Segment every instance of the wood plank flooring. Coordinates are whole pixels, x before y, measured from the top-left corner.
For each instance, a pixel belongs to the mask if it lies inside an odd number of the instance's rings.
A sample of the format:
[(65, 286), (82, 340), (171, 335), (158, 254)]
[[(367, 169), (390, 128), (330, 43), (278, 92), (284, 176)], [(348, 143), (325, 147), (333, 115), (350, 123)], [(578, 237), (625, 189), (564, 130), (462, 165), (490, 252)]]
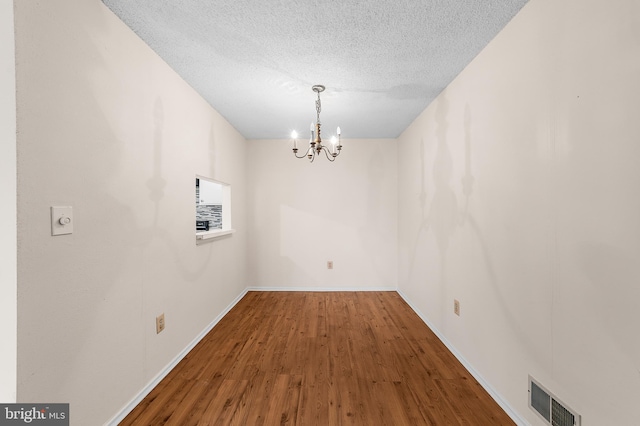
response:
[(378, 425), (514, 425), (512, 421), (401, 298), (396, 292), (249, 292), (140, 404), (119, 424), (126, 425)]

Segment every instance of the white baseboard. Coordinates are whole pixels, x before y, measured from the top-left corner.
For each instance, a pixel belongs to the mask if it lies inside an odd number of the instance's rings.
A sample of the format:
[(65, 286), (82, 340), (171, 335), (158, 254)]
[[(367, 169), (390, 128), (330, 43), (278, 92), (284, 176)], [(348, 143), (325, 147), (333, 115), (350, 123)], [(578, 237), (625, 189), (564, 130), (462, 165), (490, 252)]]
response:
[(399, 288), (397, 292), (411, 308), (433, 332), (446, 347), (480, 384), (516, 424), (520, 426), (530, 426), (530, 423), (520, 416), (494, 388), (480, 374), (444, 336), (430, 321), (410, 300)]
[(105, 424), (109, 426), (116, 426), (155, 388), (158, 384), (204, 337), (246, 294), (249, 289), (246, 289), (241, 293), (199, 334), (168, 364), (127, 404), (111, 419)]
[(247, 287), (247, 291), (280, 291), (303, 292), (354, 292), (359, 291), (363, 292), (378, 291), (397, 291), (397, 287)]
[(137, 395), (105, 424), (109, 426), (117, 426), (158, 384), (218, 323), (249, 291), (271, 291), (324, 292), (379, 291), (396, 291), (411, 308), (433, 332), (489, 394), (512, 419), (518, 426), (530, 426), (504, 399), (471, 365), (410, 300), (404, 293), (395, 287), (337, 288), (315, 287), (248, 287), (240, 294), (197, 336), (140, 391)]

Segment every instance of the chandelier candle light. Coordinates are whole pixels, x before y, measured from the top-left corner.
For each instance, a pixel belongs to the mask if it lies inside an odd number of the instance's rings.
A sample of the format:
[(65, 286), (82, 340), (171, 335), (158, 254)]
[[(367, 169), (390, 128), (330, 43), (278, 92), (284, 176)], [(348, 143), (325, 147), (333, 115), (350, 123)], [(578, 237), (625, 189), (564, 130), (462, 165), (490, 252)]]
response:
[(342, 148), (340, 137), (341, 133), (340, 127), (337, 127), (337, 140), (335, 136), (331, 138), (332, 147), (330, 149), (322, 145), (321, 134), (321, 127), (320, 116), (321, 108), (320, 93), (325, 90), (325, 86), (321, 85), (313, 85), (312, 90), (317, 93), (316, 107), (317, 117), (315, 125), (312, 121), (310, 128), (310, 134), (309, 147), (301, 157), (297, 155), (298, 150), (297, 143), (298, 134), (295, 130), (291, 133), (291, 137), (293, 140), (293, 153), (298, 158), (303, 158), (307, 157), (312, 163), (316, 156), (323, 152), (324, 152), (328, 160), (333, 162), (340, 153)]

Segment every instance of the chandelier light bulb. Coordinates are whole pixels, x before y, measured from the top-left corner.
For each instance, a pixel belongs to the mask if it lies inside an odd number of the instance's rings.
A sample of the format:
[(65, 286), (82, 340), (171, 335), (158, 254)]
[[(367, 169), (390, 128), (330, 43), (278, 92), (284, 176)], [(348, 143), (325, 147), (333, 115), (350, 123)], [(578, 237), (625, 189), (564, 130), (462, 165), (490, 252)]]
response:
[(341, 134), (341, 130), (339, 126), (337, 128), (337, 135), (340, 136)]
[(297, 131), (293, 130), (291, 133), (291, 137), (292, 139), (296, 139), (298, 138), (298, 134)]

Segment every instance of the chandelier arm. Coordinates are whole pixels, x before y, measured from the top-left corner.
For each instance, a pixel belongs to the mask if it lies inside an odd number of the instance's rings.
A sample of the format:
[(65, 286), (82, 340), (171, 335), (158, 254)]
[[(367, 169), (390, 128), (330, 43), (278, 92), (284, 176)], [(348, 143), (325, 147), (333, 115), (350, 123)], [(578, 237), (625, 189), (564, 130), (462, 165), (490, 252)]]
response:
[(295, 149), (294, 152), (295, 157), (298, 158), (304, 158), (308, 155), (309, 149), (306, 150), (302, 156), (298, 156), (297, 153), (297, 149)]
[(323, 150), (328, 160), (331, 162), (335, 161), (335, 157), (331, 154), (330, 156), (329, 150), (325, 147), (323, 147)]

